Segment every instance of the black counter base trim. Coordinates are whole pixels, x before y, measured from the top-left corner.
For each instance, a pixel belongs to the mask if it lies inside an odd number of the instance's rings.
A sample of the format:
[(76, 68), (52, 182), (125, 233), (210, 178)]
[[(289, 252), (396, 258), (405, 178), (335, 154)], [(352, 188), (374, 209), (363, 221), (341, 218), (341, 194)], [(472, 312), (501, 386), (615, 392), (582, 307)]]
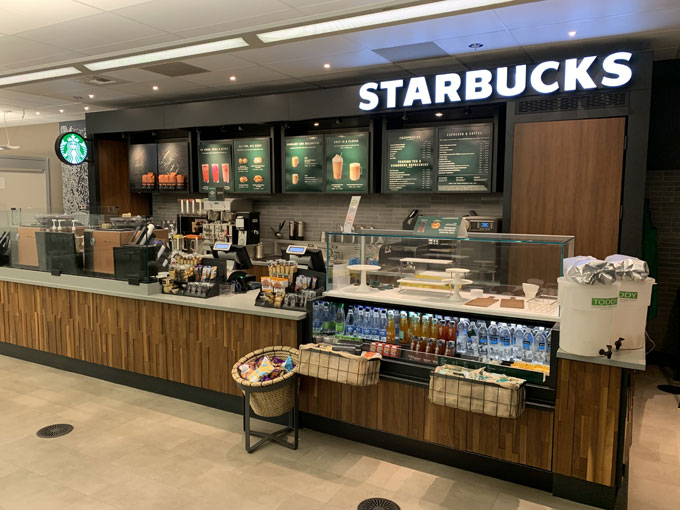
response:
[(301, 413), (300, 420), (303, 427), (385, 449), (500, 479), (550, 492), (552, 488), (552, 473), (538, 468), (517, 464), (487, 456), (455, 449), (355, 425), (307, 413)]
[(553, 474), (553, 495), (592, 506), (609, 510), (620, 509), (622, 502), (625, 504), (626, 497), (621, 497), (617, 505), (617, 491), (615, 487), (611, 487), (579, 479), (558, 474)]

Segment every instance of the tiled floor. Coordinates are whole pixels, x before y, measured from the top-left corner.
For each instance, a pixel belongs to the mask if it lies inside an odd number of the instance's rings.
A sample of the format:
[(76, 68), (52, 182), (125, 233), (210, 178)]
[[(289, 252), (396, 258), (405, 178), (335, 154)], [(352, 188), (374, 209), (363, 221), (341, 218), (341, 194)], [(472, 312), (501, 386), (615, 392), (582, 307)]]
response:
[[(539, 491), (303, 429), (299, 451), (291, 451), (272, 444), (249, 456), (244, 452), (240, 416), (102, 381), (0, 356), (0, 510), (60, 510), (237, 509), (354, 510), (362, 499), (378, 496), (394, 499), (404, 510), (456, 508), (490, 510), (584, 509), (588, 508)], [(650, 497), (659, 508), (673, 508), (667, 502), (680, 500), (680, 490), (670, 484), (678, 482), (678, 432), (672, 426), (677, 414), (666, 414), (671, 397), (654, 396), (652, 378), (647, 378), (637, 387), (646, 399), (636, 408), (646, 427), (636, 429), (636, 462), (630, 487), (638, 508), (652, 509), (641, 504)], [(76, 428), (70, 435), (56, 439), (36, 439), (35, 432), (40, 427), (57, 422), (72, 423)], [(673, 448), (664, 448), (661, 438), (672, 439)]]

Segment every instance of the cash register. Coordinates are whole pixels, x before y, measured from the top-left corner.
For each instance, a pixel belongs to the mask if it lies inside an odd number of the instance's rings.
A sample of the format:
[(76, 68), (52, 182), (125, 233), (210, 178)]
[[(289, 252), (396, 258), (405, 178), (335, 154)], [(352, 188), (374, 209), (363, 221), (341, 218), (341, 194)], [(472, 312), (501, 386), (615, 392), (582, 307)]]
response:
[(283, 259), (286, 260), (297, 262), (298, 266), (305, 267), (310, 270), (322, 273), (326, 272), (323, 256), (321, 250), (301, 245), (290, 245), (286, 248), (281, 249)]
[(246, 247), (227, 242), (217, 242), (213, 245), (212, 252), (214, 258), (220, 260), (226, 260), (227, 266), (227, 281), (235, 283), (237, 293), (247, 291), (250, 283), (256, 281), (256, 277), (245, 272), (245, 270), (252, 268), (252, 263)]

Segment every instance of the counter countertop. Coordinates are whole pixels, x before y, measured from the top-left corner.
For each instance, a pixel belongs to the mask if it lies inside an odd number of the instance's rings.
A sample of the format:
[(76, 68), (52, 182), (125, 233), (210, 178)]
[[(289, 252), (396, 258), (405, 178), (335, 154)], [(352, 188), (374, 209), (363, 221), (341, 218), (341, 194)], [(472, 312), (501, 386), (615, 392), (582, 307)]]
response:
[(559, 358), (602, 365), (618, 367), (626, 369), (646, 371), (646, 353), (644, 348), (636, 349), (624, 349), (613, 352), (611, 359), (607, 359), (605, 356), (585, 356), (569, 353), (560, 348), (555, 355)]
[(272, 308), (258, 307), (254, 303), (259, 291), (254, 290), (244, 294), (237, 294), (225, 296), (218, 296), (206, 299), (162, 294), (159, 284), (141, 284), (137, 286), (130, 285), (126, 282), (110, 279), (69, 275), (54, 276), (49, 273), (35, 270), (0, 267), (0, 281), (57, 288), (61, 289), (99, 294), (199, 308), (292, 320), (302, 320), (306, 317), (306, 313)]

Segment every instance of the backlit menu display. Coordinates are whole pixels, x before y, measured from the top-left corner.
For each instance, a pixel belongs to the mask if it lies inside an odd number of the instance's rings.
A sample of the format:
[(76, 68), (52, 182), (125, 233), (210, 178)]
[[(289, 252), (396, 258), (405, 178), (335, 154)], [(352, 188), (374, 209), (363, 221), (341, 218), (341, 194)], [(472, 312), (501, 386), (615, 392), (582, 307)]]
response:
[(300, 136), (285, 138), (284, 187), (285, 192), (324, 192), (324, 149), (322, 136)]
[(234, 149), (235, 171), (234, 178), (235, 192), (252, 193), (271, 193), (270, 138), (259, 138), (257, 139), (239, 139), (234, 141)]
[(233, 146), (231, 141), (213, 141), (199, 143), (200, 189), (201, 192), (207, 193), (211, 187), (223, 187), (225, 191), (234, 191), (232, 173), (232, 154)]
[(435, 128), (418, 128), (389, 131), (387, 137), (386, 192), (434, 192), (434, 150)]
[(454, 125), (438, 129), (438, 149), (437, 190), (441, 192), (470, 191), (485, 192), (490, 191), (491, 181), (491, 151), (493, 136), (493, 123), (481, 124)]

